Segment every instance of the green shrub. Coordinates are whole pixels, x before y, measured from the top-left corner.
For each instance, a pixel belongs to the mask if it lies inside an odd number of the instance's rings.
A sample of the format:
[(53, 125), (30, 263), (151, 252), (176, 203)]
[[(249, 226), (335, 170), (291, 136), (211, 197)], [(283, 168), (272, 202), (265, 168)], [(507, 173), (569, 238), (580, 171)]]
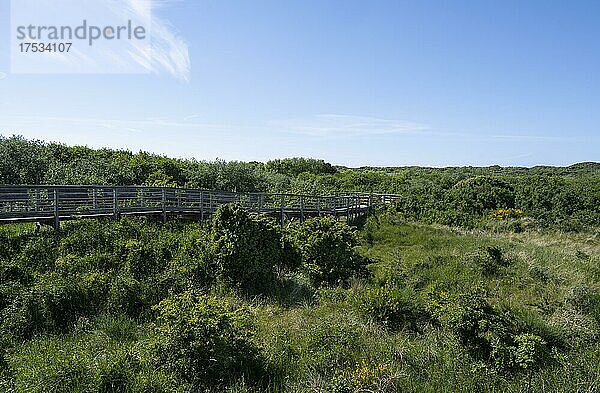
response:
[(332, 217), (310, 218), (303, 223), (292, 225), (288, 234), (300, 252), (303, 263), (302, 269), (316, 287), (324, 285), (336, 285), (356, 275), (365, 274), (367, 261), (365, 258), (356, 253), (355, 248), (358, 243), (358, 238), (355, 230)]
[(505, 181), (498, 178), (487, 176), (479, 176), (458, 182), (450, 191), (449, 196), (454, 205), (460, 210), (470, 214), (483, 215), (493, 210), (504, 208), (513, 208), (515, 203), (515, 199), (513, 187)]
[(30, 285), (34, 279), (33, 274), (29, 272), (13, 262), (3, 261), (0, 260), (0, 310), (6, 307), (23, 288)]
[(496, 367), (503, 369), (511, 367), (513, 363), (512, 333), (516, 330), (510, 318), (497, 312), (486, 300), (487, 292), (477, 286), (472, 291), (459, 295), (452, 299), (442, 297), (434, 302), (435, 306), (433, 312), (442, 325), (450, 329), (473, 356), (477, 359), (488, 361)]
[(42, 234), (32, 237), (22, 248), (20, 253), (16, 259), (18, 264), (23, 268), (28, 269), (32, 272), (44, 272), (52, 270), (57, 256), (56, 237), (52, 234)]
[(524, 370), (532, 369), (541, 365), (547, 356), (547, 352), (546, 342), (541, 337), (534, 334), (519, 334), (514, 337), (516, 346), (515, 355), (515, 361), (518, 367)]
[(428, 179), (415, 177), (408, 182), (399, 193), (399, 197), (391, 203), (391, 207), (396, 211), (402, 214), (403, 217), (414, 220), (423, 220), (427, 222), (437, 221), (436, 217), (439, 213), (447, 208), (446, 197), (446, 191), (441, 183)]
[(422, 317), (422, 312), (416, 303), (415, 298), (415, 294), (409, 291), (402, 291), (396, 288), (382, 287), (375, 287), (366, 289), (358, 294), (355, 301), (359, 312), (364, 316), (372, 319), (391, 329), (407, 329), (416, 330), (419, 321)]
[(442, 325), (450, 328), (464, 344), (474, 351), (479, 352), (485, 355), (489, 354), (490, 348), (489, 343), (484, 336), (486, 330), (496, 327), (503, 328), (503, 324), (496, 314), (493, 309), (486, 300), (487, 292), (479, 287), (477, 287), (468, 293), (460, 294), (453, 298), (445, 297), (444, 294), (431, 294), (438, 298), (431, 302), (433, 305), (433, 314), (440, 321)]
[(296, 176), (302, 173), (309, 173), (317, 175), (322, 174), (330, 174), (338, 172), (332, 165), (321, 160), (306, 158), (287, 158), (285, 159), (281, 159), (271, 160), (264, 164), (264, 169), (267, 171), (289, 176)]
[(171, 281), (172, 287), (179, 287), (179, 289), (193, 285), (200, 287), (204, 287), (209, 285), (215, 280), (215, 273), (212, 264), (214, 252), (211, 233), (203, 228), (192, 227), (190, 228), (186, 227), (181, 235), (176, 256), (165, 271), (162, 277), (163, 281)]
[(126, 274), (116, 275), (111, 281), (107, 297), (106, 309), (111, 312), (122, 313), (129, 316), (135, 317), (140, 315), (145, 310), (148, 305), (144, 297), (144, 293), (142, 285), (138, 280)]
[(73, 276), (63, 276), (54, 272), (42, 275), (34, 286), (22, 290), (2, 312), (2, 330), (13, 337), (28, 339), (35, 335), (47, 332), (62, 332), (70, 330), (80, 316), (93, 315), (98, 311), (105, 300), (106, 288), (106, 276), (98, 273), (89, 272)]
[(79, 221), (67, 222), (63, 224), (63, 229), (60, 241), (60, 251), (62, 255), (70, 254), (83, 257), (94, 251), (110, 253), (114, 254), (117, 250), (116, 243), (120, 237), (115, 231), (121, 223), (119, 222), (112, 222), (105, 220), (81, 220)]
[(198, 387), (214, 386), (227, 383), (242, 375), (255, 380), (259, 380), (264, 373), (263, 365), (258, 349), (252, 342), (253, 329), (248, 311), (242, 308), (233, 310), (223, 302), (211, 296), (198, 295), (188, 291), (179, 295), (166, 299), (156, 306), (157, 318), (155, 326), (156, 340), (153, 346), (157, 365), (175, 373)]
[(165, 230), (150, 230), (138, 239), (127, 239), (124, 244), (121, 250), (121, 256), (125, 259), (124, 269), (137, 279), (141, 279), (159, 274), (167, 267), (170, 261), (174, 258), (178, 251), (181, 235), (176, 232)]
[[(40, 235), (37, 230), (33, 229), (28, 226), (24, 226), (17, 224), (0, 227), (0, 259), (9, 259), (20, 253), (24, 245), (32, 238)], [(45, 230), (43, 235), (52, 235), (52, 233), (48, 234)]]
[(271, 290), (276, 278), (276, 270), (281, 269), (293, 269), (298, 265), (299, 259), (297, 254), (282, 236), (280, 228), (273, 220), (261, 215), (249, 213), (237, 205), (222, 205), (218, 209), (213, 219), (213, 237), (215, 252), (214, 262), (216, 266), (217, 274), (223, 281), (253, 293), (259, 293)]
[(49, 311), (39, 301), (36, 295), (36, 292), (31, 289), (23, 289), (14, 299), (9, 305), (2, 310), (1, 321), (2, 321), (1, 328), (3, 334), (9, 339), (29, 339), (35, 334), (51, 330), (52, 326), (50, 319)]
[[(547, 358), (549, 350), (546, 345), (548, 340), (538, 334), (551, 333), (551, 341), (557, 341), (549, 327), (530, 326), (517, 318), (517, 315), (509, 310), (492, 307), (486, 300), (487, 292), (479, 286), (469, 292), (452, 297), (442, 295), (433, 301), (434, 307), (434, 314), (443, 326), (451, 330), (474, 358), (485, 361), (497, 370), (502, 371), (530, 370), (541, 365)], [(523, 331), (532, 328), (537, 332)]]
[(522, 176), (517, 179), (515, 192), (516, 204), (537, 219), (543, 226), (562, 225), (569, 225), (566, 219), (582, 208), (582, 196), (576, 191), (574, 183), (560, 176), (544, 175), (537, 175), (533, 176)]

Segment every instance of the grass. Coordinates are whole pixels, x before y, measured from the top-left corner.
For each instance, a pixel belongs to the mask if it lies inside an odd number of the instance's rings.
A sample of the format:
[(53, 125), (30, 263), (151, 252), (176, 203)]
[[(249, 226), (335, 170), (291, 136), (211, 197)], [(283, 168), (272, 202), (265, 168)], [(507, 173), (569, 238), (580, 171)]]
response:
[[(591, 392), (600, 390), (600, 244), (597, 233), (578, 234), (542, 232), (504, 233), (465, 230), (406, 222), (392, 214), (370, 218), (360, 230), (362, 243), (357, 252), (371, 260), (369, 278), (356, 278), (344, 285), (318, 289), (310, 288), (304, 276), (287, 275), (281, 288), (269, 296), (248, 296), (222, 287), (207, 290), (236, 307), (248, 307), (257, 328), (252, 340), (266, 361), (270, 381), (258, 387), (249, 374), (228, 387), (214, 387), (214, 391), (245, 392), (456, 392)], [(5, 364), (0, 374), (0, 387), (3, 391), (34, 392), (108, 391), (165, 392), (194, 390), (180, 379), (154, 363), (148, 348), (153, 338), (152, 315), (138, 318), (109, 313), (89, 318), (79, 318), (71, 331), (37, 336), (23, 345), (6, 345)], [(477, 354), (457, 335), (456, 330), (434, 311), (433, 299), (455, 299), (477, 287), (486, 289), (486, 300), (497, 315), (508, 315), (519, 330), (542, 336), (549, 347), (546, 359), (530, 369), (501, 369)], [(409, 309), (414, 311), (415, 325), (389, 325), (360, 308), (366, 301), (373, 310), (384, 309), (392, 317)], [(367, 296), (373, 293), (391, 293), (389, 302), (376, 302)], [(496, 258), (493, 250), (499, 250), (500, 256)]]
[[(413, 288), (416, 297), (422, 297), (431, 287), (442, 288), (451, 293), (463, 293), (479, 283), (488, 290), (490, 304), (510, 309), (526, 324), (541, 330), (559, 329), (558, 335), (565, 334), (563, 325), (555, 326), (556, 314), (565, 309), (565, 296), (574, 285), (586, 283), (595, 293), (598, 287), (598, 244), (589, 241), (589, 235), (541, 234), (537, 233), (503, 234), (462, 231), (449, 228), (404, 222), (392, 215), (368, 222), (360, 234), (370, 242), (359, 249), (361, 253), (376, 261), (370, 268), (374, 275), (369, 281), (356, 281), (347, 289), (338, 288), (318, 292), (314, 304), (293, 308), (263, 305), (256, 309), (261, 327), (258, 339), (287, 376), (284, 391), (336, 391), (330, 381), (345, 380), (351, 392), (366, 389), (385, 391), (431, 392), (448, 391), (526, 391), (528, 387), (528, 374), (521, 372), (503, 374), (472, 358), (452, 333), (433, 322), (425, 323), (420, 332), (390, 331), (372, 321), (364, 319), (353, 306), (353, 298), (370, 287), (384, 285)], [(577, 349), (568, 349), (556, 354), (550, 364), (532, 374), (532, 391), (595, 391), (600, 370), (597, 340), (593, 339), (577, 344)], [(489, 247), (499, 247), (510, 264), (493, 275), (486, 274), (473, 261), (472, 256)], [(598, 321), (592, 320), (592, 329), (598, 329)], [(367, 377), (360, 379), (360, 369)]]

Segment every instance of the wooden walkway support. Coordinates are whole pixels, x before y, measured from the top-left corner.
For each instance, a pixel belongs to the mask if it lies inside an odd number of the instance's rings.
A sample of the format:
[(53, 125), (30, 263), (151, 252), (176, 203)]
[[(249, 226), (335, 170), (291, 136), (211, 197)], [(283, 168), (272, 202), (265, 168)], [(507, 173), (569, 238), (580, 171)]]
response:
[(154, 215), (165, 221), (170, 217), (203, 220), (214, 213), (220, 204), (237, 203), (250, 211), (271, 215), (280, 219), (282, 224), (287, 220), (296, 218), (303, 220), (307, 217), (324, 215), (345, 216), (349, 221), (371, 211), (375, 206), (391, 203), (398, 195), (349, 193), (327, 196), (315, 195), (255, 193), (238, 193), (198, 189), (127, 186), (125, 187), (99, 186), (62, 186), (0, 186), (0, 224), (19, 222), (38, 222), (50, 224), (58, 228), (61, 221), (83, 218), (110, 217), (118, 217), (124, 215)]

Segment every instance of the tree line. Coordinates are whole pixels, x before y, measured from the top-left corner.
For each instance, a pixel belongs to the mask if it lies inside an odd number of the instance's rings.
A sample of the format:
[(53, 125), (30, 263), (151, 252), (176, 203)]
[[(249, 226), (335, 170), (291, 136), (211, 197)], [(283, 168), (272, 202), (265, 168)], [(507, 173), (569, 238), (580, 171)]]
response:
[(25, 139), (18, 136), (0, 137), (0, 184), (88, 184), (168, 186), (213, 189), (242, 192), (288, 192), (312, 194), (329, 194), (349, 191), (398, 194), (403, 197), (393, 205), (393, 209), (412, 220), (463, 226), (493, 225), (519, 231), (529, 226), (558, 228), (564, 230), (581, 230), (600, 225), (600, 163), (588, 162), (565, 167), (465, 167), (431, 168), (420, 167), (350, 168), (333, 165), (322, 160), (307, 158), (292, 158), (272, 160), (265, 163), (216, 160), (212, 161), (171, 158), (146, 152), (134, 153), (126, 150), (98, 149)]

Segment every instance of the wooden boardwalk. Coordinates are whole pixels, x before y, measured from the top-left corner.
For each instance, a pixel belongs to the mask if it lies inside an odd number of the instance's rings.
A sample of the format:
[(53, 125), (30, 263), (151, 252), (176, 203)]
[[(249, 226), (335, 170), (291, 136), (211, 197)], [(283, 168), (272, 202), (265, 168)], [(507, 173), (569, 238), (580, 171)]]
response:
[(349, 221), (372, 210), (376, 206), (389, 203), (398, 197), (397, 195), (350, 193), (326, 196), (289, 194), (251, 193), (240, 193), (195, 189), (130, 186), (126, 187), (100, 186), (39, 186), (0, 186), (0, 224), (23, 222), (39, 222), (59, 228), (61, 221), (83, 218), (116, 217), (124, 215), (147, 215), (158, 216), (164, 221), (170, 218), (184, 218), (201, 221), (215, 213), (220, 204), (237, 203), (248, 210), (277, 217), (283, 225), (285, 221), (297, 218), (301, 220), (307, 217), (324, 215), (343, 216)]

